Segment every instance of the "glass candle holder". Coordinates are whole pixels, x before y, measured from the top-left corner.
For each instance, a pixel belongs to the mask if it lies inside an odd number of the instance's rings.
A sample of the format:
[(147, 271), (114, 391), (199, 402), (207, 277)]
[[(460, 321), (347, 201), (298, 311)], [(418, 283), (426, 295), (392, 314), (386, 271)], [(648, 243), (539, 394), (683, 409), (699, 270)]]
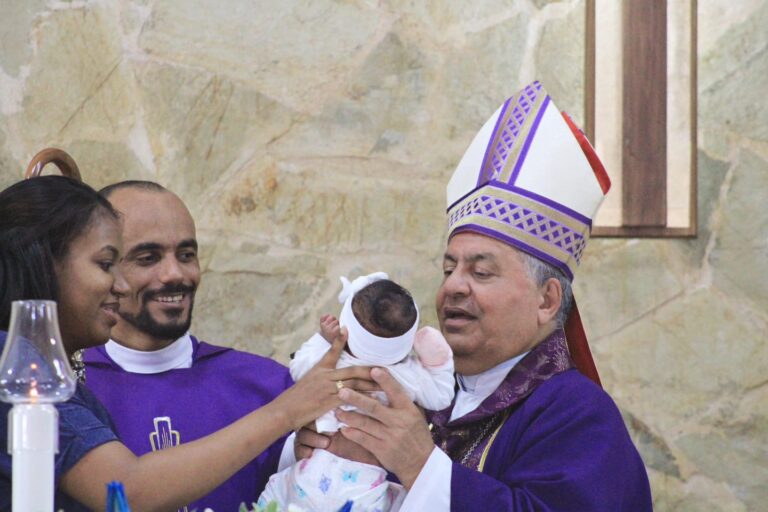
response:
[(13, 301), (9, 329), (0, 361), (0, 400), (14, 404), (8, 416), (9, 431), (8, 442), (9, 452), (12, 456), (12, 506), (14, 510), (49, 512), (54, 508), (54, 458), (58, 450), (58, 412), (52, 404), (65, 401), (73, 395), (76, 389), (76, 381), (68, 362), (59, 330), (56, 303), (52, 301)]
[(72, 396), (76, 388), (76, 380), (68, 361), (59, 330), (56, 303), (52, 301), (35, 300), (13, 301), (8, 334), (0, 362), (0, 400), (11, 403), (41, 404), (63, 402)]

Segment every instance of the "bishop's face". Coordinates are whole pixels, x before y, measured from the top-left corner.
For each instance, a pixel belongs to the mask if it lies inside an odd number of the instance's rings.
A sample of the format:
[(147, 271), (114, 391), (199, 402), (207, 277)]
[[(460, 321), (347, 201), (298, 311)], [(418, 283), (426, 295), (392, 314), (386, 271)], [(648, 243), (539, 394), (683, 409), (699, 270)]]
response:
[(444, 278), (436, 297), (437, 314), (442, 331), (453, 351), (456, 371), (465, 375), (476, 375), (529, 350), (541, 340), (542, 326), (539, 320), (539, 308), (544, 301), (541, 289), (533, 282), (518, 251), (510, 246), (487, 236), (469, 232), (455, 234), (449, 241), (443, 262)]
[(130, 346), (134, 345), (130, 340), (143, 338), (152, 342), (149, 346), (133, 347), (147, 350), (165, 347), (186, 332), (191, 324), (194, 295), (200, 280), (200, 271), (194, 221), (182, 201), (172, 193), (128, 187), (114, 191), (108, 199), (123, 216), (123, 240), (126, 253), (119, 267), (131, 291), (120, 302), (121, 320), (113, 331), (113, 338)]

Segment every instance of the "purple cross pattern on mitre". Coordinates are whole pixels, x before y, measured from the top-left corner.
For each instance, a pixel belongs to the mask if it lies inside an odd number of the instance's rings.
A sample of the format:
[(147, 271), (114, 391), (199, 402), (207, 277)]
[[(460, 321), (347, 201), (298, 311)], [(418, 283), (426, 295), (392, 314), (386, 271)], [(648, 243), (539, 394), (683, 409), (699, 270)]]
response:
[[(536, 81), (526, 87), (518, 97), (506, 122), (501, 122), (505, 112), (501, 113), (499, 121), (501, 125), (496, 127), (495, 132), (500, 131), (498, 141), (494, 147), (487, 149), (492, 151), (489, 162), (484, 162), (484, 167), (481, 171), (478, 185), (497, 179), (501, 174), (512, 149), (515, 144), (523, 126), (531, 113), (533, 108), (542, 89), (540, 82)], [(509, 107), (509, 103), (504, 106), (504, 112)], [(492, 137), (491, 141), (496, 140)]]
[(502, 223), (529, 234), (572, 255), (576, 262), (579, 262), (587, 241), (584, 236), (561, 223), (549, 218), (534, 210), (526, 208), (512, 202), (488, 195), (483, 194), (468, 202), (452, 213), (449, 219), (449, 230), (466, 216), (476, 215)]

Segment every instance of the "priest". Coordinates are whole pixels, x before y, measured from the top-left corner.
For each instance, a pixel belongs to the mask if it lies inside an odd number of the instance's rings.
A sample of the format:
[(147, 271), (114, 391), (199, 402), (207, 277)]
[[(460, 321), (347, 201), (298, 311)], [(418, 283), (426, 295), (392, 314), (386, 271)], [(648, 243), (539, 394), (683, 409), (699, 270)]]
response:
[[(122, 441), (137, 455), (159, 451), (202, 438), (230, 424), (251, 411), (266, 405), (292, 384), (287, 368), (270, 359), (199, 340), (189, 332), (196, 291), (201, 279), (195, 224), (189, 211), (180, 198), (157, 183), (145, 181), (122, 181), (100, 191), (122, 215), (125, 255), (119, 268), (130, 290), (120, 301), (120, 316), (106, 345), (88, 349), (85, 354), (86, 384), (109, 411)], [(280, 439), (209, 494), (189, 504), (187, 509), (229, 511), (255, 502), (271, 474), (276, 471), (283, 443)]]

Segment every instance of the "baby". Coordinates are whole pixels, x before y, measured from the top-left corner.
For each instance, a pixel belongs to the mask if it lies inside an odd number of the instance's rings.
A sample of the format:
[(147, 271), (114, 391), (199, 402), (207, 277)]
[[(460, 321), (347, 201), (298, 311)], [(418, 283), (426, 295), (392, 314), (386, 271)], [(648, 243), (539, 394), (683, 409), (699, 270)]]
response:
[[(341, 327), (348, 330), (347, 346), (339, 359), (338, 368), (350, 366), (378, 366), (386, 368), (416, 403), (428, 410), (441, 410), (450, 405), (454, 395), (454, 372), (452, 351), (438, 330), (430, 327), (418, 328), (419, 318), (418, 309), (409, 292), (389, 279), (386, 273), (378, 272), (349, 281), (342, 276), (343, 289), (338, 299), (343, 305), (339, 320), (327, 314), (321, 318), (321, 334), (316, 334), (300, 347), (290, 364), (290, 371), (294, 380), (298, 380), (317, 363), (330, 348), (330, 341), (338, 337)], [(397, 511), (405, 495), (402, 486), (386, 481), (387, 471), (380, 467), (344, 459), (324, 450), (316, 449), (311, 458), (302, 460), (272, 476), (257, 505), (263, 507), (272, 502), (277, 502), (277, 510), (316, 511)], [(341, 425), (331, 410), (316, 420), (317, 432), (336, 432)], [(386, 394), (377, 391), (375, 397), (386, 404)]]

